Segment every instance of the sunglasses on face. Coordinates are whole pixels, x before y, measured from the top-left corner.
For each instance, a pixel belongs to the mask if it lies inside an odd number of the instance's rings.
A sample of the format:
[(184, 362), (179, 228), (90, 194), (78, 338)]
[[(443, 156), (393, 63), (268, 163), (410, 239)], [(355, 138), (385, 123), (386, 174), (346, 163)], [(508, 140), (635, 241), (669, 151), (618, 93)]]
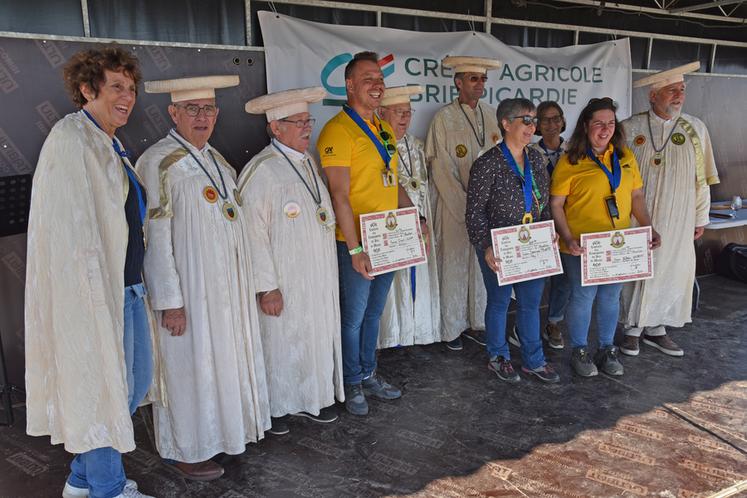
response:
[(546, 125), (553, 124), (562, 124), (563, 121), (563, 117), (559, 115), (551, 117), (544, 117), (539, 120), (539, 122)]
[(512, 116), (509, 118), (512, 122), (515, 119), (521, 119), (522, 124), (526, 126), (530, 126), (532, 125), (536, 126), (538, 122), (538, 118), (530, 115), (524, 115), (520, 116)]
[(380, 136), (390, 157), (396, 153), (396, 147), (390, 143), (392, 136), (387, 131), (381, 130), (379, 133)]

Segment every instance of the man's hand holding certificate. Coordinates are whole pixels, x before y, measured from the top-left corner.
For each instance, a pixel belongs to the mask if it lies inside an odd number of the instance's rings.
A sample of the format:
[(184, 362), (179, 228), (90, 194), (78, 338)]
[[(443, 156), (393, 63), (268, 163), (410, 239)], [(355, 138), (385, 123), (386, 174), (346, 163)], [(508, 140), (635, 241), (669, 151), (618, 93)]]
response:
[(580, 240), (583, 251), (581, 255), (582, 279), (582, 286), (616, 283), (652, 278), (654, 273), (652, 250), (652, 230), (650, 226), (586, 234), (582, 234)]
[(373, 268), (368, 274), (372, 276), (425, 263), (427, 259), (425, 244), (423, 240), (418, 210), (414, 207), (366, 214), (360, 216), (361, 238), (363, 249), (369, 256)]
[(563, 273), (554, 225), (552, 220), (493, 229), (491, 231), (492, 245), (497, 267), (497, 276), (499, 285), (505, 285)]

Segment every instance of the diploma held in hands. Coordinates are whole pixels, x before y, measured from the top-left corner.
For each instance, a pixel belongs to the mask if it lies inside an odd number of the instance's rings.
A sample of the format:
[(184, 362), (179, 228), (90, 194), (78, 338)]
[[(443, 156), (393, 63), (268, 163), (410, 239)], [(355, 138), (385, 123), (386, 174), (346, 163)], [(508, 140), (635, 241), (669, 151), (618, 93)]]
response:
[(368, 273), (373, 276), (425, 263), (428, 261), (420, 227), (419, 213), (416, 207), (410, 207), (394, 210), (365, 214), (360, 216), (361, 238), (363, 249), (368, 255), (373, 269)]
[(493, 229), (491, 231), (492, 246), (498, 267), (497, 276), (499, 285), (511, 284), (563, 273), (557, 241), (555, 242), (555, 234), (554, 221), (545, 221)]
[(647, 279), (652, 278), (654, 274), (652, 251), (649, 246), (652, 239), (651, 227), (640, 227), (628, 229), (586, 234), (581, 234), (580, 243), (584, 251), (581, 256), (582, 278), (582, 286), (597, 285)]

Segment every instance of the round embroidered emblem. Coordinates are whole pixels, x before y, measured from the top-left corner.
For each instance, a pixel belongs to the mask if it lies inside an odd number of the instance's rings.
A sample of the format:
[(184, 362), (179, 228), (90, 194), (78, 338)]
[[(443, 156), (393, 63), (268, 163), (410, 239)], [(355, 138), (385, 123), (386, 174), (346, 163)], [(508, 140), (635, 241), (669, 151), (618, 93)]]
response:
[(677, 132), (679, 133), (674, 133), (671, 138), (672, 143), (676, 145), (682, 145), (684, 144), (686, 140), (685, 136), (681, 133)]
[(462, 158), (466, 156), (468, 151), (467, 147), (464, 144), (460, 144), (456, 146), (455, 150), (458, 158)]
[(634, 140), (634, 144), (637, 146), (641, 146), (645, 144), (646, 143), (646, 139), (644, 135), (637, 135)]

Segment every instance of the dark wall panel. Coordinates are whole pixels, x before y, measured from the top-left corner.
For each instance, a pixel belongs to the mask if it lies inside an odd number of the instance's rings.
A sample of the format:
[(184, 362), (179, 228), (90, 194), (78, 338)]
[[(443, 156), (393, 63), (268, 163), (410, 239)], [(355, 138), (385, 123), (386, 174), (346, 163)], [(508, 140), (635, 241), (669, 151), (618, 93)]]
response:
[(0, 31), (52, 34), (56, 35), (79, 36), (84, 36), (82, 9), (80, 0), (0, 0)]

